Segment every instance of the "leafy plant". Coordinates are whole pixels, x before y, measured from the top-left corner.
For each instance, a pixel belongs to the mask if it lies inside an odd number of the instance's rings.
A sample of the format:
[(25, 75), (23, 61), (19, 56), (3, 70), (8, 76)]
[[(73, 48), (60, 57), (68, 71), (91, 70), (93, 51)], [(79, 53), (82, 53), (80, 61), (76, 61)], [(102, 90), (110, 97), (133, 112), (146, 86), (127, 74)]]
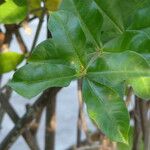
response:
[[(20, 23), (26, 17), (28, 12), (28, 7), (31, 12), (32, 14), (33, 12), (31, 11), (37, 9), (41, 9), (41, 4), (42, 0), (30, 0), (29, 2), (26, 0), (2, 0), (2, 2), (0, 2), (0, 23), (9, 24)], [(56, 11), (58, 8), (61, 2), (61, 0), (46, 0), (45, 4), (46, 4), (45, 8), (50, 11)], [(39, 12), (35, 12), (33, 13), (37, 15), (39, 16), (40, 14)]]
[(10, 24), (14, 23), (18, 23), (24, 19), (26, 17), (27, 13), (27, 0), (5, 0), (5, 2), (2, 2), (1, 6), (0, 4), (0, 23)]
[(68, 2), (64, 0), (61, 10), (51, 14), (49, 21), (48, 27), (52, 34), (52, 39), (48, 39), (37, 46), (28, 60), (28, 64), (16, 71), (11, 82), (9, 84), (13, 89), (23, 96), (31, 98), (49, 87), (61, 87), (68, 86), (71, 80), (82, 79), (83, 83), (83, 96), (90, 117), (105, 134), (111, 139), (118, 142), (128, 143), (129, 121), (129, 115), (123, 99), (126, 87), (130, 84), (137, 95), (145, 99), (150, 99), (149, 85), (150, 79), (150, 63), (149, 58), (150, 52), (149, 48), (150, 38), (150, 18), (148, 17), (150, 4), (148, 0), (140, 1), (142, 0), (122, 0), (121, 2), (117, 0), (107, 1), (109, 0), (72, 0), (68, 1), (72, 9), (67, 10)]

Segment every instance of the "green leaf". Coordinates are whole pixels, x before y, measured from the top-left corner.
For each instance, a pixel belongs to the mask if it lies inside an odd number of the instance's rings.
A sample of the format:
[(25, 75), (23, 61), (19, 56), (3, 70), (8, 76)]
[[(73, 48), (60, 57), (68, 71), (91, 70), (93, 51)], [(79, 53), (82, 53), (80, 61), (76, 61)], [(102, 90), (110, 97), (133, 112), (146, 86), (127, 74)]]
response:
[[(90, 65), (87, 71), (87, 77), (96, 82), (101, 83), (110, 87), (117, 91), (121, 95), (123, 95), (124, 91), (124, 81), (133, 80), (134, 82), (135, 78), (148, 77), (150, 77), (150, 68), (148, 64), (145, 59), (138, 54), (134, 52), (126, 51), (127, 52), (119, 53), (104, 53), (102, 56), (98, 57), (96, 61), (90, 64)], [(132, 87), (132, 82), (130, 82), (131, 84)], [(142, 88), (144, 85), (140, 87)]]
[(13, 89), (21, 95), (28, 98), (31, 98), (35, 96), (44, 90), (45, 90), (50, 87), (62, 87), (67, 86), (70, 84), (71, 80), (75, 79), (75, 70), (72, 68), (66, 65), (60, 64), (52, 64), (44, 62), (39, 64), (37, 63), (33, 64), (29, 64), (25, 66), (20, 69), (14, 74), (13, 79), (9, 84)]
[(119, 142), (128, 143), (129, 120), (129, 117), (127, 109), (124, 102), (119, 96), (119, 95), (110, 88), (107, 87), (98, 83), (90, 81), (91, 80), (86, 79), (83, 83), (83, 94), (84, 100), (87, 106), (88, 113), (90, 117), (97, 125), (102, 131), (105, 134), (112, 140)]
[(33, 50), (32, 54), (28, 60), (31, 63), (36, 63), (37, 61), (37, 63), (45, 61), (51, 63), (51, 64), (56, 63), (54, 64), (58, 63), (60, 64), (61, 63), (66, 63), (67, 65), (71, 65), (71, 61), (68, 61), (67, 53), (64, 53), (61, 48), (57, 47), (57, 40), (56, 43), (53, 39), (50, 39), (46, 40), (40, 44)]
[(117, 38), (114, 39), (110, 41), (104, 45), (103, 50), (109, 52), (119, 52), (128, 51), (126, 50), (134, 51), (141, 54), (142, 57), (146, 59), (149, 64), (150, 64), (150, 28), (146, 29), (144, 30), (146, 31), (130, 30), (126, 31), (126, 32)]
[(105, 44), (103, 50), (109, 52), (121, 52), (126, 51), (128, 50), (137, 52), (142, 54), (146, 54), (150, 53), (149, 49), (150, 45), (150, 28), (149, 28), (144, 31), (136, 30), (128, 30), (125, 32), (120, 36), (110, 41)]
[(33, 52), (32, 57), (29, 59), (28, 64), (18, 70), (14, 75), (12, 80), (9, 84), (13, 89), (21, 95), (28, 98), (31, 98), (35, 96), (44, 90), (50, 87), (61, 87), (68, 86), (71, 81), (72, 80), (76, 78), (76, 72), (73, 66), (72, 66), (67, 62), (64, 61), (57, 51), (53, 42), (49, 40), (42, 43), (38, 46), (37, 46)]
[(111, 23), (115, 26), (120, 33), (122, 33), (124, 30), (123, 22), (119, 7), (117, 4), (118, 1), (116, 0), (111, 1), (111, 2), (108, 0), (95, 0), (95, 1), (99, 7), (101, 12), (102, 12), (102, 14), (108, 18)]
[(129, 80), (128, 84), (129, 82), (130, 86), (131, 84), (134, 91), (135, 94), (145, 100), (149, 100), (150, 98), (150, 77), (143, 77), (139, 78), (137, 78), (130, 80)]
[(103, 15), (104, 21), (102, 28), (102, 33), (101, 38), (103, 42), (106, 42), (111, 39), (116, 37), (117, 36), (121, 34), (125, 31), (133, 21), (133, 16), (134, 18), (135, 14), (139, 9), (149, 5), (149, 0), (120, 0), (122, 1), (116, 0), (111, 0), (113, 1), (105, 0), (95, 0), (95, 1), (99, 7)]
[(138, 54), (134, 52), (126, 51), (127, 52), (119, 53), (105, 53), (98, 57), (97, 60), (90, 65), (87, 71), (88, 77), (97, 81), (103, 82), (103, 84), (108, 83), (106, 82), (114, 83), (123, 81), (137, 77), (144, 77), (142, 76), (149, 77), (150, 75), (150, 68), (148, 64), (145, 59)]
[(150, 45), (150, 18), (148, 17), (150, 12), (150, 7), (146, 7), (141, 9), (140, 9), (136, 12), (134, 18), (133, 16), (133, 20), (131, 24), (125, 32), (120, 36), (110, 41), (104, 45), (104, 50), (107, 51), (113, 51), (113, 52), (129, 50), (135, 51), (141, 53), (150, 53), (149, 49)]
[[(146, 59), (150, 66), (150, 40), (149, 32), (139, 31), (127, 31), (127, 32), (122, 35), (122, 36), (118, 38), (113, 40), (105, 45), (105, 51), (125, 51), (129, 49), (130, 50), (137, 51), (135, 52), (141, 53), (141, 57), (142, 56)], [(128, 82), (132, 87), (135, 93), (135, 94), (144, 99), (149, 99), (150, 97), (150, 85), (149, 78), (141, 77), (140, 78), (136, 78), (129, 81), (131, 82)], [(150, 30), (148, 29), (147, 29), (148, 31)], [(138, 62), (137, 63), (138, 65)]]
[[(53, 38), (52, 40), (48, 40), (42, 43), (36, 47), (28, 61), (28, 64), (17, 71), (14, 76), (13, 79), (9, 85), (16, 91), (20, 94), (26, 97), (30, 98), (38, 94), (49, 87), (67, 86), (71, 81), (77, 77), (81, 70), (85, 62), (83, 58), (85, 58), (85, 50), (84, 52), (85, 44), (85, 37), (83, 32), (77, 19), (73, 14), (63, 11), (59, 11), (52, 14), (50, 18), (51, 22), (49, 23), (49, 27), (52, 33)], [(32, 73), (34, 69), (34, 74)]]
[(56, 12), (52, 13), (50, 18), (49, 21), (48, 27), (51, 32), (52, 32), (52, 36), (54, 41), (57, 41), (57, 43), (56, 47), (58, 47), (66, 57), (68, 57), (69, 62), (71, 59), (79, 68), (85, 66), (85, 61), (86, 63), (85, 56), (85, 47), (86, 41), (84, 33), (81, 27), (77, 17), (72, 13), (67, 11), (61, 11), (63, 10)]
[[(99, 11), (97, 6), (94, 1), (90, 0), (73, 0), (73, 3), (75, 7), (76, 12), (78, 16), (85, 31), (85, 34), (87, 34), (88, 38), (94, 43), (96, 47), (101, 47), (101, 42), (100, 37), (101, 33), (101, 29), (103, 21), (103, 18), (100, 12)], [(85, 12), (86, 10), (86, 14)]]
[(9, 24), (18, 23), (20, 22), (26, 17), (27, 13), (27, 1), (25, 0), (5, 0), (5, 3), (1, 4), (0, 7), (0, 23)]
[(144, 54), (142, 55), (147, 61), (150, 66), (150, 53), (148, 54)]
[(12, 52), (4, 52), (0, 53), (0, 74), (2, 74), (13, 70), (16, 69), (17, 65), (21, 63), (24, 57), (23, 55), (18, 53)]
[[(148, 17), (150, 12), (150, 6), (148, 6), (143, 8), (142, 8), (137, 11), (136, 12), (133, 18), (133, 21), (127, 30), (120, 36), (112, 40), (105, 44), (103, 49), (104, 51), (115, 52), (127, 51), (128, 50), (134, 51), (140, 53), (147, 61), (150, 65), (150, 18)], [(136, 78), (129, 81), (128, 84), (129, 84), (133, 87), (135, 94), (144, 99), (148, 99), (150, 98), (149, 91), (150, 93), (149, 84), (149, 78), (147, 77), (139, 77), (141, 78)]]
[(135, 15), (133, 19), (133, 23), (132, 24), (129, 28), (130, 29), (139, 30), (150, 27), (150, 17), (149, 19), (150, 13), (150, 5), (149, 3), (149, 7), (145, 7), (143, 8), (138, 10)]
[(133, 17), (134, 19), (135, 15), (139, 9), (143, 8), (144, 7), (149, 5), (149, 3), (150, 5), (149, 0), (123, 0), (121, 1), (117, 1), (117, 4), (116, 4), (118, 7), (124, 23), (124, 27), (126, 28), (131, 24), (129, 23), (133, 22)]
[(75, 13), (74, 4), (73, 6), (73, 1), (71, 0), (63, 0), (60, 6), (60, 10), (63, 10), (68, 11), (74, 13)]
[(120, 36), (116, 38), (105, 44), (104, 49), (106, 51), (114, 51), (112, 52), (121, 51), (130, 50), (135, 51), (141, 53), (150, 53), (149, 46), (150, 48), (150, 18), (148, 17), (150, 13), (150, 6), (145, 8), (140, 9), (136, 12), (134, 18), (133, 16), (133, 21), (127, 30)]
[[(129, 144), (128, 145), (123, 143), (117, 143), (117, 150), (132, 150), (133, 148), (134, 141), (133, 143), (134, 139), (134, 130), (135, 130), (133, 126), (131, 126), (129, 132)], [(139, 141), (139, 150), (144, 150), (144, 146), (143, 141), (141, 138)]]

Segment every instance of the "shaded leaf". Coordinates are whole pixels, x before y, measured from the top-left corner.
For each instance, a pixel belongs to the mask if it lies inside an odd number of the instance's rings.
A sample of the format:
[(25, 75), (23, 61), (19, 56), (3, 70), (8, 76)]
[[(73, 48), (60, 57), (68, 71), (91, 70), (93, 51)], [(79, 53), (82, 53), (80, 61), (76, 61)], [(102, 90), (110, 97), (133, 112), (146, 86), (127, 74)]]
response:
[(149, 7), (145, 7), (138, 10), (135, 15), (133, 19), (133, 23), (132, 24), (129, 28), (130, 29), (139, 30), (150, 27), (150, 17), (149, 19), (150, 13), (150, 5), (149, 3)]
[(60, 10), (63, 10), (68, 11), (74, 13), (75, 13), (74, 4), (73, 6), (73, 1), (71, 0), (63, 0), (60, 6)]
[(117, 0), (114, 0), (110, 2), (109, 0), (95, 0), (95, 1), (99, 7), (101, 11), (109, 20), (117, 29), (119, 31), (122, 33), (124, 29), (123, 22), (119, 7), (117, 4)]
[(146, 54), (150, 53), (149, 46), (150, 48), (150, 29), (146, 29), (145, 31), (132, 30), (128, 30), (123, 34), (120, 36), (110, 41), (104, 45), (104, 51), (111, 52), (121, 52), (126, 51), (128, 50), (137, 52), (143, 54), (145, 53)]
[(136, 12), (134, 18), (133, 16), (133, 21), (127, 30), (120, 36), (105, 44), (104, 49), (106, 51), (114, 51), (112, 52), (120, 51), (131, 50), (136, 51), (140, 53), (150, 53), (149, 46), (150, 48), (150, 18), (148, 17), (150, 12), (150, 7), (147, 7), (140, 9)]
[(150, 4), (149, 1), (150, 0), (120, 0), (122, 1), (116, 0), (111, 0), (113, 1), (105, 0), (95, 0), (95, 1), (99, 7), (103, 15), (104, 21), (102, 28), (102, 33), (101, 38), (103, 42), (106, 42), (111, 39), (116, 37), (124, 32), (129, 26), (132, 22), (136, 12), (140, 9)]
[[(73, 3), (75, 7), (75, 10), (77, 14), (78, 15), (82, 25), (85, 31), (85, 34), (87, 34), (87, 37), (94, 43), (96, 47), (101, 47), (101, 42), (100, 37), (101, 33), (101, 29), (103, 21), (102, 15), (101, 14), (98, 9), (96, 3), (95, 5), (94, 1), (90, 0), (73, 0)], [(86, 10), (86, 14), (85, 12)]]

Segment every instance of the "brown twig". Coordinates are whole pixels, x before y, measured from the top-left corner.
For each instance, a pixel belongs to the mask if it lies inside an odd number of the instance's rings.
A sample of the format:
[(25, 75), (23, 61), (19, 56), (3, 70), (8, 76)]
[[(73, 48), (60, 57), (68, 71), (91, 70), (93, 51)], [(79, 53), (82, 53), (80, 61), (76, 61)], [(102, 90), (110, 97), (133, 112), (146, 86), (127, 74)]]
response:
[(22, 118), (18, 120), (14, 128), (13, 128), (2, 142), (0, 145), (0, 149), (4, 150), (8, 150), (14, 142), (20, 135), (21, 134), (29, 127), (31, 122), (35, 119), (38, 113), (42, 109), (46, 106), (48, 101), (46, 100), (49, 99), (49, 95), (52, 95), (57, 93), (60, 89), (61, 88), (51, 88), (47, 90), (39, 97), (39, 98), (28, 110)]
[(126, 102), (125, 100), (127, 107), (131, 101), (131, 98), (133, 94), (133, 90), (132, 87), (129, 87), (127, 90), (127, 91)]
[[(6, 33), (5, 31), (5, 35), (3, 32), (0, 32), (0, 53), (3, 49), (4, 44), (5, 46), (9, 46), (11, 42), (12, 38), (12, 29), (11, 31), (12, 27), (11, 25), (5, 25)], [(1, 124), (5, 113), (4, 109), (0, 106), (0, 126), (1, 128)], [(4, 88), (7, 95), (6, 101), (7, 100), (8, 101), (11, 95), (11, 91), (9, 94), (8, 89), (9, 88)], [(0, 75), (0, 95), (3, 90), (1, 87), (2, 77), (2, 75)]]
[[(45, 135), (45, 150), (54, 150), (55, 144), (55, 138), (56, 122), (56, 95), (51, 95), (51, 97), (48, 101), (48, 103), (46, 107), (46, 120)], [(51, 38), (52, 36), (51, 37), (51, 33), (47, 28), (47, 38)], [(48, 23), (48, 17), (49, 17), (47, 14), (47, 25)]]
[(42, 110), (37, 113), (37, 116), (31, 124), (30, 126), (30, 130), (33, 136), (35, 137), (38, 129), (39, 128), (39, 124), (41, 119), (42, 113), (44, 109), (45, 108), (41, 109)]
[(77, 147), (80, 147), (81, 143), (81, 131), (83, 130), (86, 136), (86, 140), (87, 144), (89, 144), (90, 146), (91, 142), (91, 141), (89, 137), (87, 125), (84, 115), (83, 108), (84, 105), (82, 97), (82, 79), (79, 79), (78, 82), (78, 100), (79, 106), (78, 115), (77, 130)]
[(35, 13), (41, 11), (43, 11), (44, 8), (40, 7), (35, 9), (34, 9), (29, 12), (31, 13)]
[[(11, 96), (12, 92), (12, 91), (8, 86), (4, 86), (6, 87), (2, 89), (1, 87), (0, 91), (0, 95), (2, 95), (2, 93), (5, 97), (5, 102), (8, 102)], [(1, 128), (1, 124), (5, 113), (5, 111), (3, 107), (1, 103), (0, 110), (0, 126)], [(2, 98), (1, 96), (0, 99), (0, 103), (2, 99)]]
[(16, 30), (15, 35), (21, 50), (24, 54), (28, 52), (28, 50), (26, 46), (20, 33), (19, 30)]
[(140, 103), (138, 98), (136, 96), (135, 100), (135, 104), (134, 115), (134, 134), (133, 145), (132, 150), (140, 150), (140, 143), (142, 135), (141, 128), (141, 122), (140, 107)]
[(35, 47), (40, 33), (43, 21), (45, 14), (45, 9), (43, 9), (41, 16), (39, 19), (39, 21), (36, 32), (33, 42), (31, 49), (31, 53), (33, 51), (34, 47)]
[(55, 141), (55, 137), (56, 121), (56, 94), (58, 93), (51, 93), (50, 95), (50, 99), (49, 97), (48, 102), (46, 106), (46, 122), (45, 137), (45, 150), (54, 150)]
[[(3, 94), (1, 92), (0, 97), (0, 102), (2, 105), (2, 106), (8, 114), (10, 118), (11, 118), (14, 123), (15, 123), (20, 119), (18, 115), (13, 108), (9, 103), (7, 100), (7, 97)], [(31, 149), (32, 150), (37, 150), (39, 149), (38, 146), (35, 141), (36, 141), (29, 130), (27, 128), (24, 133), (23, 131), (23, 134), (22, 134), (25, 140)]]
[(140, 105), (139, 103), (141, 118), (141, 123), (143, 135), (144, 146), (144, 150), (149, 150), (150, 148), (150, 118), (148, 116), (149, 105), (149, 101), (147, 101), (139, 98), (138, 97), (139, 101)]
[(77, 145), (76, 143), (77, 147), (80, 147), (81, 141), (81, 136), (82, 122), (82, 111), (83, 107), (82, 94), (82, 87), (81, 89), (82, 85), (82, 81), (80, 80), (78, 80), (78, 101), (79, 105), (78, 114), (77, 129)]

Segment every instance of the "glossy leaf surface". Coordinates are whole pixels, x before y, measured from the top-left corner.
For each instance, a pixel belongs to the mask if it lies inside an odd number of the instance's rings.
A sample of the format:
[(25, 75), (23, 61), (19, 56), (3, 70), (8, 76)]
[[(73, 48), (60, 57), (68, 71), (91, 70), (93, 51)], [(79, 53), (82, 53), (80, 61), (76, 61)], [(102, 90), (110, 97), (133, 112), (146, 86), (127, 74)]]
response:
[[(76, 73), (74, 68), (63, 60), (58, 54), (56, 49), (55, 51), (55, 45), (52, 41), (48, 40), (40, 44), (34, 51), (32, 56), (29, 60), (28, 64), (23, 67), (20, 69), (14, 74), (13, 79), (9, 84), (13, 89), (14, 89), (20, 94), (28, 98), (35, 96), (41, 92), (49, 87), (57, 87), (68, 86), (71, 81), (72, 80), (76, 78)], [(46, 54), (42, 52), (47, 51)]]
[[(82, 25), (85, 30), (85, 34), (87, 34), (87, 35), (91, 41), (96, 45), (94, 46), (101, 47), (101, 42), (100, 37), (101, 33), (101, 29), (103, 21), (102, 15), (101, 14), (98, 9), (98, 8), (94, 2), (95, 1), (89, 0), (82, 0), (84, 1), (77, 0), (73, 0), (73, 5), (75, 6), (75, 10), (77, 14), (78, 15)], [(85, 12), (86, 9), (86, 14)]]
[[(120, 52), (130, 50), (130, 51), (134, 51), (140, 53), (142, 57), (146, 59), (149, 64), (150, 64), (150, 22), (150, 18), (148, 17), (150, 12), (150, 4), (147, 4), (146, 7), (142, 7), (138, 10), (135, 13), (134, 18), (133, 16), (133, 21), (126, 31), (121, 35), (105, 44), (104, 47), (104, 51), (115, 52)], [(139, 96), (144, 99), (148, 99), (149, 95), (149, 93), (148, 91), (150, 86), (148, 78), (141, 77), (134, 80), (130, 81), (130, 83), (133, 87), (135, 94)]]
[(66, 59), (71, 60), (74, 62), (77, 62), (75, 63), (78, 67), (82, 66), (81, 67), (85, 65), (85, 47), (86, 41), (84, 33), (82, 29), (76, 16), (72, 13), (65, 11), (59, 11), (55, 13), (52, 13), (50, 18), (49, 21), (48, 27), (51, 32), (52, 32), (52, 36), (54, 41), (58, 41), (57, 42), (56, 48), (57, 47), (62, 50), (63, 55)]
[(127, 143), (128, 141), (129, 121), (129, 117), (128, 114), (127, 109), (124, 102), (123, 101), (116, 92), (115, 93), (112, 89), (98, 83), (93, 82), (87, 79), (88, 80), (84, 80), (83, 85), (83, 96), (87, 106), (87, 108), (89, 115), (91, 118), (97, 125), (109, 138), (118, 142), (120, 142)]
[(122, 33), (124, 29), (123, 22), (121, 14), (119, 10), (121, 8), (119, 8), (117, 0), (112, 0), (111, 2), (108, 0), (95, 0), (95, 1), (99, 7), (101, 12), (103, 13), (103, 15), (107, 17), (112, 24), (116, 27), (118, 31)]
[(135, 52), (127, 51), (126, 52), (120, 53), (106, 53), (101, 56), (94, 62), (90, 65), (87, 72), (88, 72), (88, 77), (100, 82), (104, 82), (105, 84), (105, 81), (108, 82), (112, 83), (124, 81), (130, 79), (137, 77), (146, 76), (150, 76), (150, 68), (148, 64), (145, 59), (136, 53)]

